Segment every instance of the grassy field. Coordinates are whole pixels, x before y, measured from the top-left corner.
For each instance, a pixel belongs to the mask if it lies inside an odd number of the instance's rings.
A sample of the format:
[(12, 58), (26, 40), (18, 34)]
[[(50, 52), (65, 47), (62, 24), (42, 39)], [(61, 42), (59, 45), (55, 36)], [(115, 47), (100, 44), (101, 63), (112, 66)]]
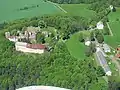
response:
[[(101, 77), (98, 78), (98, 83), (96, 83), (90, 86), (91, 87), (87, 90), (108, 90), (108, 85), (105, 80)], [(104, 89), (100, 89), (103, 88), (104, 87)]]
[(119, 22), (115, 21), (117, 22), (110, 22), (109, 24), (113, 34), (113, 36), (105, 36), (105, 42), (109, 44), (110, 45), (115, 48), (119, 45), (120, 45), (120, 22)]
[(60, 6), (65, 10), (66, 10), (68, 15), (78, 16), (82, 16), (88, 18), (89, 18), (94, 15), (95, 15), (95, 12), (91, 10), (88, 9), (89, 5), (90, 4), (64, 4)]
[(85, 50), (85, 47), (83, 43), (80, 43), (78, 37), (79, 39), (79, 33), (77, 33), (72, 36), (71, 37), (66, 43), (66, 44), (71, 55), (75, 57), (75, 58), (82, 59), (82, 61), (85, 57), (85, 52), (84, 54)]
[[(50, 3), (46, 2), (45, 2), (42, 0), (0, 0), (0, 12), (1, 10), (0, 15), (0, 22), (2, 22), (6, 20), (9, 21), (9, 20), (13, 20), (23, 18), (37, 16), (45, 14), (52, 14), (61, 13), (62, 11), (54, 5)], [(29, 9), (21, 10), (19, 9), (24, 9), (26, 7)]]
[[(108, 16), (109, 20), (109, 24), (113, 34), (113, 36), (105, 36), (105, 42), (109, 44), (110, 45), (115, 48), (119, 46), (117, 45), (120, 45), (120, 8), (118, 8), (117, 7), (116, 12), (111, 12)], [(115, 21), (118, 19), (119, 19), (119, 21)]]
[(117, 7), (116, 12), (111, 12), (108, 16), (110, 22), (113, 22), (117, 20), (115, 19), (119, 19), (120, 21), (120, 8), (118, 8)]

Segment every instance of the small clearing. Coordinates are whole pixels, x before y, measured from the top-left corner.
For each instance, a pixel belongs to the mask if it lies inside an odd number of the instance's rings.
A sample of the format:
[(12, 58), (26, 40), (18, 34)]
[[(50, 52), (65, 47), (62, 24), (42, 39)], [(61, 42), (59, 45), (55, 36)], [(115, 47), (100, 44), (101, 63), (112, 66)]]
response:
[(79, 33), (75, 33), (77, 34), (72, 35), (70, 39), (66, 42), (67, 47), (69, 51), (72, 56), (78, 59), (84, 59), (86, 57), (85, 54), (85, 46), (83, 42), (82, 44), (79, 40)]
[(117, 46), (120, 45), (120, 22), (118, 21), (114, 22), (109, 22), (109, 24), (111, 28), (112, 32), (114, 36), (105, 36), (105, 42), (107, 43), (114, 48), (115, 48), (119, 47)]

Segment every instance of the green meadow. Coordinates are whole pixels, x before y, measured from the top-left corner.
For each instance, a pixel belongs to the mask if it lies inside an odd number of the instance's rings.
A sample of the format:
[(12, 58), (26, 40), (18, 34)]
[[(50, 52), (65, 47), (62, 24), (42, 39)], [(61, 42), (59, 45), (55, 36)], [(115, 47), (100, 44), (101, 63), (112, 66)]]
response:
[(89, 4), (62, 4), (61, 7), (68, 12), (67, 15), (77, 16), (81, 16), (84, 17), (89, 18), (95, 15), (96, 13), (94, 11), (87, 9), (89, 8)]
[(113, 34), (113, 36), (105, 36), (105, 42), (109, 44), (110, 45), (115, 48), (119, 46), (120, 44), (120, 8), (118, 8), (117, 7), (116, 12), (111, 12), (108, 16), (109, 20), (109, 24)]
[(117, 22), (110, 22), (109, 24), (113, 34), (113, 36), (105, 36), (105, 42), (106, 42), (110, 45), (115, 48), (119, 45), (120, 45), (120, 22), (119, 22), (115, 21)]
[(113, 22), (117, 20), (118, 18), (120, 21), (120, 8), (116, 8), (116, 12), (111, 12), (108, 16), (110, 22)]
[(67, 41), (66, 42), (67, 47), (69, 51), (72, 56), (78, 59), (84, 59), (85, 57), (85, 52), (84, 54), (85, 50), (85, 46), (84, 43), (80, 43), (79, 40), (79, 33), (75, 33), (77, 34), (72, 35), (70, 39)]
[(22, 18), (38, 16), (46, 14), (52, 14), (61, 13), (62, 11), (58, 8), (52, 4), (48, 2), (44, 2), (43, 0), (0, 0), (0, 12), (1, 10), (0, 15), (0, 22), (7, 21), (15, 20), (18, 19)]

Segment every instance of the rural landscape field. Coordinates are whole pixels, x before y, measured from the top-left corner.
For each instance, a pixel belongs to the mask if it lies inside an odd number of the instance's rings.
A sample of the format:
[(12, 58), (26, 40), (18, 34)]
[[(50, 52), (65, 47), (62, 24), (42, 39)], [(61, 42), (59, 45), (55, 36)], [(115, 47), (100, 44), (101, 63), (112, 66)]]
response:
[(63, 7), (62, 8), (68, 12), (67, 15), (78, 16), (80, 16), (88, 18), (93, 17), (96, 13), (92, 10), (90, 10), (88, 9), (90, 5), (86, 4), (63, 4), (59, 6)]
[(120, 90), (120, 0), (0, 0), (0, 54), (0, 90), (33, 90), (38, 88), (42, 90), (51, 90), (51, 88), (55, 90)]
[(40, 16), (46, 14), (51, 14), (62, 13), (62, 11), (58, 8), (52, 4), (44, 1), (42, 0), (19, 0), (21, 1), (13, 0), (9, 1), (11, 0), (0, 0), (1, 4), (0, 2), (0, 9), (1, 13), (0, 17), (1, 15), (0, 20), (1, 22), (11, 20), (9, 21), (22, 18), (27, 18), (36, 16)]
[(120, 38), (119, 40), (120, 36), (120, 20), (119, 22), (120, 18), (120, 8), (117, 8), (117, 11), (109, 14), (108, 16), (109, 20), (109, 23), (108, 23), (112, 31), (113, 35), (114, 36), (105, 36), (105, 41), (113, 47), (116, 48), (120, 45)]
[(79, 42), (79, 33), (77, 33), (73, 35), (66, 43), (67, 46), (69, 51), (73, 57), (80, 59), (85, 59), (85, 54), (80, 52), (85, 52), (85, 48), (84, 44)]

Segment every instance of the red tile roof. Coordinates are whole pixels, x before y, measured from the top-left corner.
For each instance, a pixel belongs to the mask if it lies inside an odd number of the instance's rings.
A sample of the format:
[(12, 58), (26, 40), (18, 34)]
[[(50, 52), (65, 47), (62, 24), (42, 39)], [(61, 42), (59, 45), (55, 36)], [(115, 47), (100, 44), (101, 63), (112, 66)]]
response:
[(120, 51), (120, 48), (117, 48), (118, 51)]
[(17, 36), (10, 36), (7, 38), (17, 38)]
[(116, 54), (116, 57), (119, 58), (120, 58), (120, 54)]
[(45, 45), (39, 44), (27, 44), (26, 48), (27, 46), (27, 48), (38, 49), (45, 49), (47, 47)]

